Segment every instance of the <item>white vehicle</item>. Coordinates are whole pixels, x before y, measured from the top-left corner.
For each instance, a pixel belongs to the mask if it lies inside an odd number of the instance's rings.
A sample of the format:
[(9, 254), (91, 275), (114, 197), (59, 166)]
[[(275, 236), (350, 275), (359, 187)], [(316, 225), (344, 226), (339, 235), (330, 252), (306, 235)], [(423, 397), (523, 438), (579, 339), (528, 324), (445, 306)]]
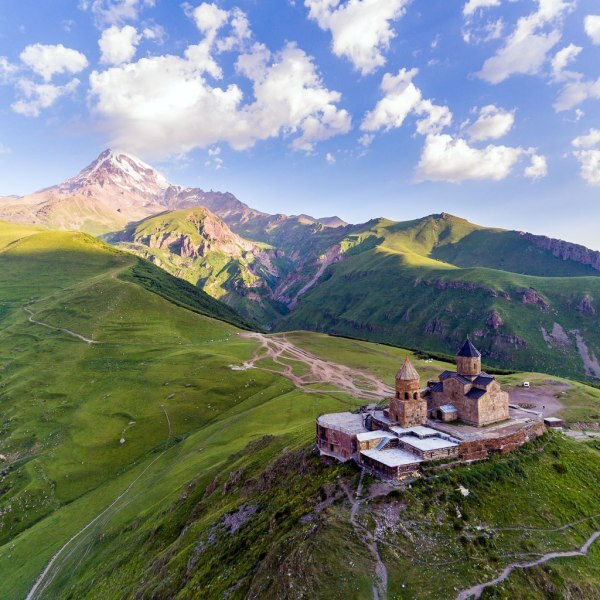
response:
[(530, 382), (526, 381), (524, 382), (523, 382), (522, 386), (525, 388), (530, 388)]

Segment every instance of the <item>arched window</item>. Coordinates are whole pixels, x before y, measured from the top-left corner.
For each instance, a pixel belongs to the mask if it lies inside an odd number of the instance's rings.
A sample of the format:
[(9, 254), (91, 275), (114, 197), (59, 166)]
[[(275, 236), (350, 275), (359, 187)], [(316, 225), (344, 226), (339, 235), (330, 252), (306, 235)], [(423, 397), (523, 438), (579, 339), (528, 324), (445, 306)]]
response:
[(414, 400), (418, 399), (418, 393), (416, 392), (414, 392), (413, 397), (413, 399), (416, 399)]
[(408, 400), (409, 398), (409, 393), (407, 392), (405, 392), (404, 397), (405, 395), (405, 400)]

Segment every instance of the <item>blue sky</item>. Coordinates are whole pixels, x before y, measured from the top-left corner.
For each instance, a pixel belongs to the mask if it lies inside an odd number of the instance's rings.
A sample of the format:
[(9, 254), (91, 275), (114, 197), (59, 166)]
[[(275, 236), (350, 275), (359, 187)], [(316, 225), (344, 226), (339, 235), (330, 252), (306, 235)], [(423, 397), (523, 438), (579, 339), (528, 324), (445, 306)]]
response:
[(0, 0), (0, 194), (25, 194), (73, 176), (107, 146), (128, 151), (158, 166), (173, 183), (235, 193), (241, 200), (264, 211), (321, 216), (336, 214), (353, 223), (382, 215), (400, 221), (443, 210), (482, 224), (546, 234), (600, 248), (600, 7), (597, 0), (253, 0), (181, 3), (164, 0)]

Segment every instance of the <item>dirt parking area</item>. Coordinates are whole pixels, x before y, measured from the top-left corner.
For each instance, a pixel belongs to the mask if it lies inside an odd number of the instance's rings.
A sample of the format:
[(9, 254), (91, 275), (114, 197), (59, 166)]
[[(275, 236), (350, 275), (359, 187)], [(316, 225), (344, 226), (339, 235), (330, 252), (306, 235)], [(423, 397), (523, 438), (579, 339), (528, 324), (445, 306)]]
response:
[(560, 400), (560, 394), (571, 387), (569, 384), (559, 381), (548, 380), (541, 385), (536, 385), (529, 388), (519, 387), (515, 387), (508, 389), (510, 400), (510, 404), (515, 405), (538, 412), (543, 412), (543, 417), (555, 416), (565, 407)]

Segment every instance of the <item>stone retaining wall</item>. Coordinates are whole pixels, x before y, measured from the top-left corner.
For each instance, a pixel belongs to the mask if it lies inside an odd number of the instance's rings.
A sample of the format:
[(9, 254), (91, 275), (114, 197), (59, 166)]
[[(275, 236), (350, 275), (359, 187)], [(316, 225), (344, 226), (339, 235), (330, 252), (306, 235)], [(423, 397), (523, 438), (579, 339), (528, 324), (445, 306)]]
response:
[(502, 437), (461, 442), (459, 446), (458, 453), (459, 458), (467, 460), (472, 460), (486, 458), (493, 452), (508, 453), (527, 442), (537, 438), (544, 434), (547, 430), (542, 421), (537, 421), (515, 432)]

